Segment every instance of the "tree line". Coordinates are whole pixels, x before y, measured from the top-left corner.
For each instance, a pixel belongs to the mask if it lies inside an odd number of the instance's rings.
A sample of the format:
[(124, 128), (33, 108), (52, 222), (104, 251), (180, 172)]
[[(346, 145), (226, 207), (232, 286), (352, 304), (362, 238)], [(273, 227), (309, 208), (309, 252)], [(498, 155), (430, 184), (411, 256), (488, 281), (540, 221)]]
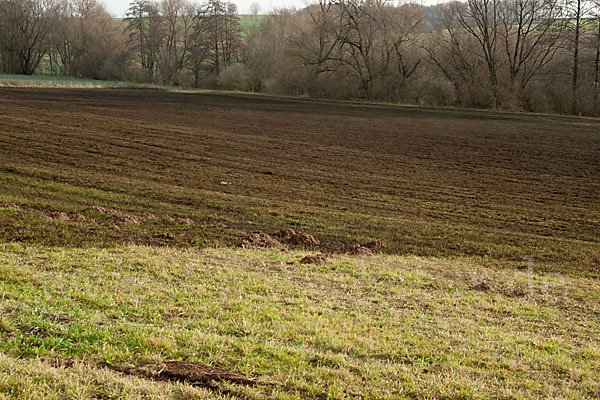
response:
[(0, 70), (5, 73), (32, 74), (36, 72), (100, 79), (117, 79), (195, 87), (232, 89), (329, 98), (362, 98), (371, 100), (429, 105), (444, 105), (579, 114), (600, 116), (600, 0), (469, 0), (426, 7), (412, 3), (394, 4), (386, 0), (322, 0), (299, 10), (281, 10), (262, 16), (254, 6), (252, 15), (246, 16), (243, 30), (235, 4), (219, 0), (206, 0), (200, 3), (183, 0), (134, 0), (124, 20), (113, 19), (97, 0), (0, 0)]

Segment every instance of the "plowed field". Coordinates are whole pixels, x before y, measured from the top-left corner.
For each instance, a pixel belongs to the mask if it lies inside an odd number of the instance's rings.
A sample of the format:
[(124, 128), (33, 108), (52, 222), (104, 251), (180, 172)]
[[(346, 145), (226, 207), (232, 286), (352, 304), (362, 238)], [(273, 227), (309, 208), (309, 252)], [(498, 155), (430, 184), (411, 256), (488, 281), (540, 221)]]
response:
[(597, 273), (600, 269), (600, 120), (457, 110), (445, 110), (211, 93), (189, 93), (147, 90), (28, 89), (1, 88), (0, 97), (0, 240), (71, 246), (108, 246), (124, 242), (176, 246), (236, 245), (251, 231), (275, 232), (288, 226), (314, 235), (326, 251), (338, 252), (353, 244), (378, 239), (387, 244), (386, 252), (432, 256), (475, 256), (486, 262), (524, 266), (534, 260), (540, 269)]

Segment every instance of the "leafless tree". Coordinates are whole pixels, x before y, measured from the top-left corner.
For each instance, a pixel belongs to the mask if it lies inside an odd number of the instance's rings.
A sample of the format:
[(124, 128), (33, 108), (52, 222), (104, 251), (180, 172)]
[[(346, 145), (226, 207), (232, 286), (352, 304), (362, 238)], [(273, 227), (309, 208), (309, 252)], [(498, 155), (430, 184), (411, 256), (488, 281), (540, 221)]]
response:
[(559, 0), (504, 0), (499, 7), (499, 23), (498, 32), (501, 39), (501, 47), (504, 54), (508, 69), (509, 83), (509, 91), (519, 99), (530, 81), (542, 71), (545, 66), (553, 60), (560, 47), (561, 34), (565, 25), (562, 20), (563, 10)]
[(51, 45), (51, 36), (56, 26), (56, 17), (57, 5), (51, 0), (0, 0), (0, 51), (4, 70), (9, 73), (16, 73), (28, 75), (33, 74), (48, 51)]

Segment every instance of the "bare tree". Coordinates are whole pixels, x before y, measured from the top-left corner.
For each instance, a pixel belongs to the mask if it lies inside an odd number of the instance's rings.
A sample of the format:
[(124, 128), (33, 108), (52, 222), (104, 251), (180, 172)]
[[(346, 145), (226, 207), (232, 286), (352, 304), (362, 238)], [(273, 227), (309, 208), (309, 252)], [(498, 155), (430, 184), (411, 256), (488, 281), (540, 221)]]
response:
[(571, 70), (571, 113), (576, 115), (579, 111), (578, 93), (581, 65), (581, 46), (582, 36), (588, 31), (593, 19), (589, 18), (592, 9), (593, 3), (587, 0), (569, 0), (566, 4), (567, 30), (566, 39), (567, 49), (571, 54), (572, 59)]
[(191, 38), (193, 30), (194, 7), (184, 0), (163, 0), (159, 5), (159, 11), (162, 18), (162, 30), (165, 39), (161, 41), (161, 45), (159, 56), (159, 67), (162, 83), (174, 84), (178, 84), (178, 75), (185, 67), (188, 57), (191, 44)]
[(139, 61), (142, 68), (148, 75), (151, 81), (157, 75), (160, 49), (162, 47), (163, 35), (161, 30), (162, 26), (162, 19), (156, 5), (148, 0), (134, 0), (130, 5), (126, 20), (130, 34), (130, 41), (137, 44)]
[(487, 68), (492, 97), (492, 108), (497, 108), (499, 101), (499, 83), (498, 70), (500, 61), (498, 49), (500, 20), (499, 16), (500, 8), (500, 0), (467, 0), (466, 4), (460, 3), (451, 3), (450, 7), (453, 16), (458, 22), (463, 29), (475, 39), (478, 46), (477, 56), (483, 60)]
[(532, 78), (539, 74), (541, 70), (553, 60), (560, 47), (561, 34), (564, 28), (563, 11), (559, 0), (506, 0), (499, 5), (499, 26), (498, 31), (501, 38), (501, 48), (505, 55), (510, 83), (509, 90), (515, 96), (520, 97)]
[(595, 44), (595, 48), (596, 52), (594, 66), (594, 113), (596, 116), (600, 116), (600, 104), (599, 100), (600, 84), (600, 1), (597, 0), (594, 5), (594, 12), (597, 29)]
[[(82, 76), (99, 79), (110, 75), (117, 78), (122, 74), (123, 64), (128, 57), (127, 47), (121, 30), (112, 17), (97, 0), (64, 0), (59, 3), (57, 14), (58, 25), (53, 35), (52, 40), (54, 51), (51, 55), (60, 68), (60, 74), (71, 76)], [(113, 69), (108, 74), (107, 69)]]
[(36, 71), (45, 54), (49, 51), (51, 44), (51, 35), (56, 26), (56, 4), (51, 0), (0, 0), (0, 7), (0, 49), (5, 71), (9, 73), (16, 73), (30, 75)]
[(231, 64), (237, 56), (240, 46), (240, 34), (239, 19), (236, 14), (237, 8), (233, 3), (223, 2), (219, 0), (207, 0), (200, 8), (197, 13), (195, 23), (197, 35), (203, 35), (211, 44), (211, 49), (208, 58), (213, 66), (214, 72), (218, 75), (223, 68)]

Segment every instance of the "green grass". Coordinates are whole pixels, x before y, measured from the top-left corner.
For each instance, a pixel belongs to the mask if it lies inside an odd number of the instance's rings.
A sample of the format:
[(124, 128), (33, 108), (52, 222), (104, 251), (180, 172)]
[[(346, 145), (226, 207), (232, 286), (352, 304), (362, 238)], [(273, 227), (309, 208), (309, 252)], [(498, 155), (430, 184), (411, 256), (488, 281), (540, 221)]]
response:
[[(173, 398), (190, 398), (231, 395), (235, 398), (275, 399), (424, 398), (453, 399), (486, 398), (597, 398), (600, 394), (599, 302), (597, 281), (558, 275), (544, 275), (532, 270), (497, 271), (469, 258), (443, 259), (393, 256), (361, 257), (338, 256), (327, 266), (301, 265), (296, 262), (304, 253), (233, 250), (184, 250), (138, 246), (117, 247), (112, 249), (69, 249), (7, 244), (0, 246), (0, 393), (11, 398)], [(258, 377), (256, 387), (224, 386), (214, 394), (185, 384), (146, 382), (143, 378), (116, 373), (106, 366), (136, 365), (166, 359), (202, 361)], [(485, 280), (496, 292), (473, 290)]]
[(30, 75), (0, 74), (0, 86), (35, 87), (49, 87), (72, 88), (150, 88), (175, 89), (175, 87), (158, 85), (119, 81), (97, 80), (93, 79), (83, 78), (64, 77), (45, 75)]

